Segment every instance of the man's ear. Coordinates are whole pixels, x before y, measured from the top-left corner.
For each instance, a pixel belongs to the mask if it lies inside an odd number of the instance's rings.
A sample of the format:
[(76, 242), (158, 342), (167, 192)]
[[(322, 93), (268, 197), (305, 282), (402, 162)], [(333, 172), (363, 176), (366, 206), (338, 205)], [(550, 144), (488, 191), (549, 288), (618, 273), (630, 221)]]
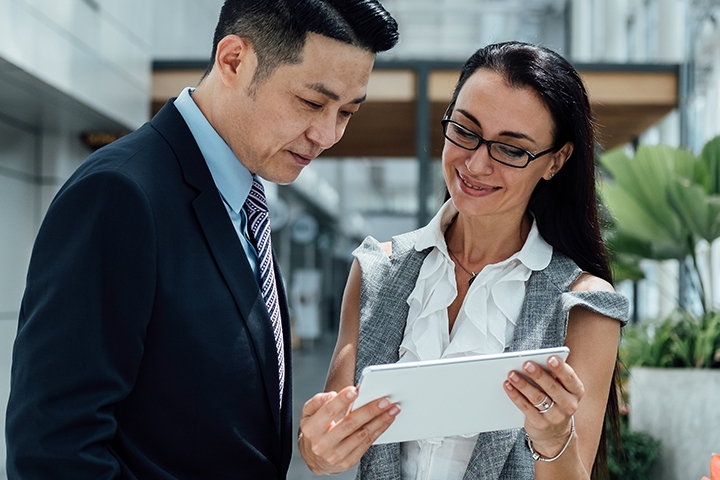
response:
[(548, 169), (543, 177), (547, 180), (550, 180), (553, 176), (557, 174), (571, 156), (574, 149), (574, 144), (571, 142), (567, 142), (566, 144), (553, 154), (553, 160), (550, 165)]
[(247, 40), (236, 35), (227, 35), (218, 43), (216, 51), (214, 69), (216, 69), (221, 78), (223, 83), (227, 86), (232, 86), (236, 85), (238, 81), (249, 84), (254, 74), (257, 63), (254, 50), (251, 45)]

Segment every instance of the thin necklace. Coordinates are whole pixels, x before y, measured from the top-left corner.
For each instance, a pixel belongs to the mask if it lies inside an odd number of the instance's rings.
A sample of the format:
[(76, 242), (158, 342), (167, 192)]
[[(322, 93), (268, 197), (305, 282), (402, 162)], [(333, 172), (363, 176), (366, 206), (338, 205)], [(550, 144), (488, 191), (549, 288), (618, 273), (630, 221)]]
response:
[(470, 286), (476, 278), (477, 274), (476, 272), (473, 272), (464, 267), (453, 253), (451, 252), (449, 248), (447, 250), (449, 254), (458, 266), (460, 266), (462, 270), (471, 275), (471, 277), (468, 281), (468, 286)]

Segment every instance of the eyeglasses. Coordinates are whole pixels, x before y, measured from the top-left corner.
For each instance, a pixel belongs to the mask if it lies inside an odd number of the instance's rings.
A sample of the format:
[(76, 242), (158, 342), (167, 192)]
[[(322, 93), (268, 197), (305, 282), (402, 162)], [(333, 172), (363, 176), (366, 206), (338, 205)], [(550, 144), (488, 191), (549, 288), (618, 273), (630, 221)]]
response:
[(557, 150), (556, 147), (534, 154), (518, 147), (500, 142), (486, 140), (479, 135), (471, 131), (460, 124), (448, 118), (452, 105), (451, 105), (446, 113), (445, 118), (441, 121), (445, 138), (454, 144), (464, 149), (471, 151), (477, 150), (481, 145), (486, 144), (489, 156), (494, 160), (505, 165), (516, 168), (524, 168), (532, 161), (542, 156)]

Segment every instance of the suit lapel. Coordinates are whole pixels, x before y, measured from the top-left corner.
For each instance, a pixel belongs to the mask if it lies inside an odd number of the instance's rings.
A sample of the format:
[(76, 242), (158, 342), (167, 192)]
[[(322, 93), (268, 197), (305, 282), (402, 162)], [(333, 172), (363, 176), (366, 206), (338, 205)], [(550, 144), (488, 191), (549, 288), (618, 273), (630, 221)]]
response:
[(291, 329), (285, 288), (276, 255), (273, 250), (273, 255), (281, 315), (282, 321), (285, 350), (285, 384), (283, 396), (283, 406), (282, 410), (279, 414), (278, 420), (280, 427), (280, 436), (282, 448), (281, 455), (281, 464), (286, 472), (290, 462), (293, 448), (292, 415), (293, 410), (292, 395), (292, 346)]
[[(277, 429), (280, 433), (279, 390), (278, 368), (275, 343), (270, 320), (256, 280), (231, 222), (223, 205), (222, 200), (200, 151), (184, 121), (170, 100), (151, 122), (172, 147), (180, 164), (186, 182), (196, 188), (199, 192), (192, 205), (203, 233), (208, 243), (210, 251), (230, 290), (252, 340)], [(287, 316), (283, 290), (281, 311), (285, 320)], [(289, 324), (285, 329), (289, 332)]]
[(197, 217), (217, 264), (225, 279), (239, 309), (252, 339), (263, 376), (266, 390), (277, 426), (279, 429), (279, 386), (277, 358), (275, 350), (275, 342), (267, 309), (260, 293), (257, 282), (240, 243), (219, 197), (217, 191), (207, 190), (201, 193), (193, 203)]

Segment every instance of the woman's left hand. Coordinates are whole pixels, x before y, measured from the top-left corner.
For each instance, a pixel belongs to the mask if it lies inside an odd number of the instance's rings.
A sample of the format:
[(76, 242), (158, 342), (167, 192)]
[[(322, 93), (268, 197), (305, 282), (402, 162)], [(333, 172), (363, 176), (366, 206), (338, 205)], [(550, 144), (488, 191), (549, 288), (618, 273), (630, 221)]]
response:
[[(526, 416), (524, 427), (533, 444), (534, 449), (546, 457), (552, 457), (558, 454), (567, 442), (571, 429), (571, 418), (576, 412), (584, 393), (584, 386), (573, 369), (567, 363), (557, 356), (552, 356), (548, 361), (547, 367), (549, 372), (530, 360), (524, 364), (522, 375), (515, 371), (510, 372), (504, 386), (509, 397)], [(531, 379), (535, 384), (530, 383), (527, 378)]]

